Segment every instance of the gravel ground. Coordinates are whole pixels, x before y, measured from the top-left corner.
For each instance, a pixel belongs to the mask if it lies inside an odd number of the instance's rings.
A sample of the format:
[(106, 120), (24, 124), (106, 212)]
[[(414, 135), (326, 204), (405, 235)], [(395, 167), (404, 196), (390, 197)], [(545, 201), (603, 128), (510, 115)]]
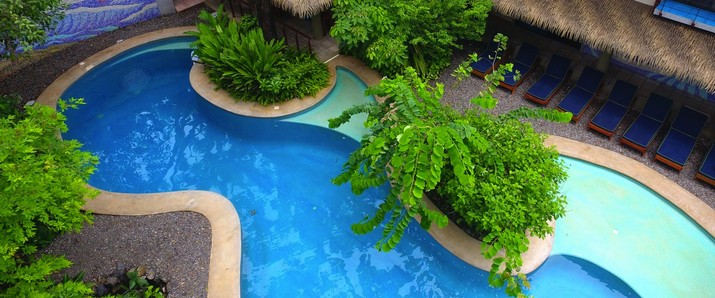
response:
[[(700, 137), (692, 154), (682, 171), (678, 172), (654, 160), (655, 151), (657, 147), (652, 145), (644, 156), (629, 147), (619, 144), (620, 137), (638, 114), (631, 110), (619, 127), (615, 135), (610, 139), (588, 128), (588, 122), (598, 111), (605, 101), (609, 92), (602, 92), (596, 100), (591, 104), (578, 123), (553, 123), (546, 121), (531, 121), (537, 131), (567, 138), (594, 145), (614, 151), (639, 161), (669, 178), (701, 199), (711, 207), (715, 209), (715, 189), (707, 184), (695, 179), (694, 176), (713, 140)], [(471, 76), (463, 81), (455, 88), (451, 88), (456, 80), (450, 75), (458, 63), (467, 59), (467, 52), (461, 51), (455, 55), (452, 68), (448, 69), (437, 81), (444, 83), (446, 88), (442, 101), (460, 111), (473, 106), (469, 101), (470, 98), (476, 96), (479, 90), (484, 89), (485, 84), (484, 80), (475, 76)], [(502, 113), (522, 106), (535, 107), (541, 106), (523, 98), (524, 93), (544, 71), (538, 68), (526, 76), (521, 86), (512, 94), (500, 87), (495, 94), (501, 100), (493, 112)], [(548, 106), (553, 109), (574, 83), (570, 82), (560, 89)], [(661, 129), (652, 144), (659, 144), (667, 133), (667, 129)]]
[(163, 214), (144, 216), (120, 216), (96, 215), (93, 225), (87, 225), (78, 233), (68, 233), (57, 238), (44, 252), (55, 255), (63, 255), (73, 263), (72, 267), (62, 273), (72, 276), (81, 271), (85, 272), (85, 281), (99, 283), (116, 268), (117, 262), (132, 268), (143, 265), (156, 270), (158, 276), (168, 278), (167, 289), (170, 297), (207, 297), (208, 276), (211, 242), (209, 222), (202, 214), (191, 212), (172, 212)]
[[(85, 227), (81, 232), (60, 236), (46, 251), (65, 255), (76, 264), (67, 273), (71, 274), (83, 269), (86, 281), (96, 281), (110, 273), (118, 261), (130, 266), (146, 265), (153, 267), (163, 276), (170, 278), (169, 288), (173, 297), (205, 297), (206, 293), (210, 250), (210, 228), (207, 220), (199, 214), (188, 212), (175, 212), (166, 214), (146, 216), (118, 216), (96, 215), (94, 225)], [(26, 100), (35, 98), (63, 72), (93, 54), (114, 44), (119, 40), (126, 39), (144, 33), (170, 27), (193, 25), (202, 5), (179, 13), (140, 23), (73, 44), (9, 76), (0, 76), (0, 94), (18, 93)], [(711, 140), (700, 139), (684, 170), (679, 173), (653, 161), (653, 148), (644, 156), (619, 144), (618, 140), (627, 125), (622, 125), (614, 138), (609, 139), (587, 129), (587, 120), (594, 115), (605, 99), (602, 94), (591, 106), (578, 124), (557, 124), (541, 121), (533, 122), (538, 131), (569, 138), (606, 148), (638, 160), (673, 180), (702, 199), (715, 209), (715, 193), (712, 187), (695, 180), (693, 176)], [(461, 110), (470, 106), (469, 99), (483, 88), (484, 81), (475, 77), (468, 78), (455, 88), (451, 88), (453, 81), (450, 68), (439, 80), (447, 86), (443, 102)], [(499, 88), (496, 95), (502, 100), (494, 112), (502, 112), (521, 106), (537, 106), (522, 98), (527, 87), (541, 74), (539, 69), (526, 77), (523, 85), (513, 95)], [(457, 53), (454, 65), (466, 58), (466, 53)], [(636, 114), (630, 113), (624, 123), (630, 123)], [(662, 131), (654, 142), (659, 143), (665, 135)], [(556, 98), (562, 98), (568, 88), (564, 88)], [(557, 100), (550, 103), (551, 108), (556, 105)]]

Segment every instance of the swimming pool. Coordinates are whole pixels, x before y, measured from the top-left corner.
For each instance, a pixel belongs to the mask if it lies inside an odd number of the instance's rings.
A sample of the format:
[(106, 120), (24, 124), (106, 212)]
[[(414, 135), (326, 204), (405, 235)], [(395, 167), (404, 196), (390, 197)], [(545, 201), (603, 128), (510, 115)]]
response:
[[(147, 44), (120, 55), (90, 71), (66, 91), (64, 97), (84, 97), (88, 103), (79, 110), (67, 112), (70, 131), (63, 136), (85, 142), (85, 149), (99, 154), (101, 163), (89, 184), (102, 189), (120, 192), (141, 193), (194, 189), (215, 191), (229, 198), (236, 207), (242, 222), (243, 254), (241, 278), (242, 294), (249, 296), (284, 296), (288, 294), (303, 296), (442, 296), (446, 297), (501, 296), (503, 291), (486, 287), (486, 273), (467, 265), (445, 250), (415, 224), (411, 225), (402, 243), (391, 253), (379, 253), (372, 247), (377, 235), (355, 236), (348, 227), (372, 209), (385, 190), (375, 190), (357, 198), (347, 187), (336, 187), (329, 182), (357, 143), (352, 137), (359, 136), (361, 125), (357, 120), (340, 133), (324, 128), (326, 119), (341, 111), (346, 102), (371, 100), (361, 94), (365, 86), (349, 72), (340, 69), (336, 87), (322, 104), (307, 112), (277, 119), (259, 119), (232, 115), (204, 101), (191, 88), (188, 81), (188, 38), (177, 38)], [(657, 212), (676, 219), (677, 230), (665, 230), (665, 237), (644, 241), (646, 226), (629, 222), (630, 217), (620, 216), (625, 223), (607, 231), (592, 228), (613, 223), (610, 197), (592, 199), (589, 179), (612, 179), (620, 176), (609, 171), (593, 173), (601, 168), (576, 160), (565, 159), (571, 166), (570, 178), (564, 186), (570, 202), (568, 216), (558, 222), (553, 256), (531, 276), (534, 296), (541, 297), (584, 295), (599, 296), (627, 296), (665, 293), (712, 292), (713, 285), (706, 280), (715, 274), (715, 243), (687, 219), (652, 193), (635, 194), (645, 202), (656, 200)], [(681, 233), (693, 237), (685, 243), (699, 259), (682, 263), (685, 268), (703, 268), (660, 277), (648, 273), (661, 269), (653, 259), (631, 260), (643, 252), (661, 247), (661, 242)], [(618, 192), (644, 189), (626, 178), (612, 183)], [(620, 231), (618, 249), (625, 248), (625, 253), (613, 249), (593, 249), (611, 244), (614, 229)], [(627, 215), (639, 214), (643, 201), (625, 206), (617, 213)], [(677, 255), (683, 252), (674, 247), (671, 252)], [(631, 248), (639, 250), (636, 254), (626, 253)]]

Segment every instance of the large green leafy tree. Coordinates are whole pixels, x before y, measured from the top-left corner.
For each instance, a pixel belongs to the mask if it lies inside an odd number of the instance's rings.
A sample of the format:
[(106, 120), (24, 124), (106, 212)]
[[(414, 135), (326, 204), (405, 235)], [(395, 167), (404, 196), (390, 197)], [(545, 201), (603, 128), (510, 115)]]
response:
[(491, 0), (422, 0), (404, 1), (382, 0), (334, 0), (333, 16), (335, 24), (331, 29), (330, 33), (340, 44), (343, 50), (362, 59), (372, 68), (389, 77), (402, 71), (407, 66), (412, 66), (421, 77), (433, 77), (450, 64), (453, 50), (460, 47), (457, 42), (459, 39), (480, 40), (484, 32), (487, 16), (492, 6)]
[[(527, 233), (541, 237), (554, 231), (547, 223), (564, 215), (566, 200), (559, 192), (559, 185), (567, 176), (556, 151), (543, 145), (545, 136), (537, 133), (521, 118), (532, 118), (563, 122), (570, 122), (571, 114), (546, 109), (522, 108), (497, 116), (486, 111), (498, 104), (493, 94), (504, 73), (512, 65), (502, 65), (497, 71), (487, 76), (488, 88), (471, 100), (477, 107), (461, 113), (439, 103), (445, 89), (442, 84), (431, 85), (423, 81), (412, 68), (407, 68), (404, 75), (398, 75), (393, 79), (383, 79), (379, 85), (368, 89), (367, 93), (387, 98), (381, 103), (360, 105), (347, 109), (339, 117), (330, 120), (330, 127), (336, 127), (348, 121), (354, 114), (367, 113), (366, 125), (371, 133), (364, 136), (358, 149), (351, 154), (340, 175), (332, 181), (337, 184), (350, 183), (353, 191), (358, 194), (371, 187), (379, 187), (389, 182), (391, 189), (374, 214), (351, 226), (355, 233), (364, 234), (382, 226), (382, 237), (375, 246), (379, 251), (389, 251), (397, 245), (411, 219), (419, 215), (421, 227), (428, 228), (434, 221), (441, 228), (448, 223), (447, 217), (439, 211), (428, 209), (425, 202), (427, 193), (439, 193), (466, 226), (483, 240), (482, 254), (493, 261), (489, 279), (491, 285), (505, 288), (509, 295), (520, 295), (529, 282), (523, 274), (518, 274), (522, 263), (521, 254), (528, 249)], [(498, 39), (505, 47), (505, 39), (499, 35)], [(505, 255), (497, 256), (501, 250)]]
[[(4, 235), (0, 239), (0, 297), (77, 297), (91, 293), (91, 289), (81, 282), (71, 281), (57, 284), (48, 278), (51, 273), (70, 266), (70, 262), (64, 258), (45, 255), (35, 258), (37, 249), (51, 239), (52, 235), (80, 229), (84, 223), (91, 221), (91, 215), (80, 210), (86, 200), (96, 196), (97, 191), (87, 187), (86, 183), (98, 162), (97, 158), (89, 153), (80, 151), (81, 144), (74, 140), (60, 140), (56, 134), (67, 129), (64, 116), (48, 106), (32, 106), (22, 115), (16, 114), (0, 119), (0, 233)], [(73, 100), (68, 104), (59, 102), (62, 109), (79, 103)]]
[(55, 27), (59, 20), (63, 18), (66, 5), (62, 0), (2, 0), (0, 3), (0, 41), (4, 48), (0, 58), (5, 58), (9, 57), (13, 59), (17, 56), (20, 46), (25, 51), (31, 50), (35, 44), (44, 42), (47, 37), (47, 31)]

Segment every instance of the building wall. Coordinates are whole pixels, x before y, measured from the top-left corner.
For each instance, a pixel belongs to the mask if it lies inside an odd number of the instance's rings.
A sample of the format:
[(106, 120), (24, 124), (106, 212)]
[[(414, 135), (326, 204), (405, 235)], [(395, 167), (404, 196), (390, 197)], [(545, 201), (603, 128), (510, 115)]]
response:
[(100, 34), (109, 31), (160, 16), (160, 11), (156, 0), (64, 0), (69, 6), (65, 13), (65, 17), (52, 32), (49, 32), (47, 43), (43, 46), (37, 48), (41, 48), (53, 45), (83, 40)]
[(655, 0), (633, 0), (635, 1), (649, 5), (654, 6), (655, 4)]

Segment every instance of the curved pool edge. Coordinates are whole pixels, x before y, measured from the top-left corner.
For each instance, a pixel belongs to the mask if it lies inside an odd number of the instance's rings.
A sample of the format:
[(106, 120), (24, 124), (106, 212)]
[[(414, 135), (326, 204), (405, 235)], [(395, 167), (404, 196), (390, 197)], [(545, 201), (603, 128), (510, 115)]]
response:
[[(146, 215), (182, 211), (198, 212), (208, 219), (211, 227), (211, 250), (207, 293), (208, 297), (240, 297), (241, 239), (241, 226), (238, 214), (230, 201), (226, 198), (216, 193), (204, 191), (183, 191), (149, 194), (135, 194), (117, 193), (100, 190), (101, 192), (96, 198), (87, 201), (83, 209), (99, 214), (116, 215)], [(185, 36), (184, 32), (197, 30), (194, 26), (185, 26), (165, 29), (151, 32), (128, 39), (101, 51), (89, 57), (79, 64), (75, 65), (60, 76), (41, 93), (35, 102), (55, 108), (62, 93), (78, 79), (94, 67), (125, 51), (148, 42), (168, 38)], [(149, 205), (146, 200), (152, 201)]]
[[(230, 201), (218, 194), (202, 191), (183, 191), (155, 194), (128, 194), (107, 192), (103, 191), (97, 198), (88, 202), (84, 208), (101, 214), (124, 215), (143, 215), (179, 211), (188, 211), (199, 212), (211, 222), (212, 244), (209, 271), (208, 295), (218, 297), (240, 297), (240, 267), (241, 235), (240, 220), (233, 206)], [(715, 211), (695, 196), (664, 176), (632, 159), (606, 149), (560, 137), (551, 136), (546, 140), (545, 145), (553, 145), (563, 155), (587, 161), (616, 171), (638, 181), (655, 191), (685, 213), (715, 238)], [(38, 103), (55, 107), (60, 95), (76, 80), (96, 65), (124, 51), (147, 42), (170, 37), (184, 36), (183, 32), (195, 30), (195, 27), (179, 27), (152, 32), (132, 38), (99, 52), (67, 71), (46, 88), (37, 100)], [(480, 249), (480, 245), (462, 231), (455, 232), (450, 230), (433, 228), (429, 232), (438, 242), (462, 259), (474, 257)], [(328, 67), (334, 70), (338, 65), (347, 68), (370, 86), (378, 84), (381, 79), (380, 75), (355, 58), (344, 56), (339, 56), (328, 63)], [(456, 252), (447, 247), (457, 247), (465, 253)], [(549, 252), (554, 238), (547, 244)], [(525, 260), (522, 272), (528, 270)], [(151, 204), (139, 200), (154, 200)], [(213, 210), (214, 205), (219, 211)]]
[(230, 94), (224, 90), (219, 88), (211, 81), (204, 71), (205, 66), (195, 62), (190, 71), (189, 77), (191, 86), (196, 92), (200, 96), (205, 100), (222, 109), (232, 113), (245, 116), (262, 118), (281, 117), (286, 116), (300, 112), (320, 103), (330, 92), (336, 84), (336, 69), (333, 67), (328, 67), (329, 75), (328, 86), (320, 90), (313, 96), (308, 96), (301, 98), (295, 98), (284, 102), (268, 105), (262, 105), (256, 102), (235, 100)]
[(203, 64), (195, 63), (192, 67), (190, 73), (190, 82), (192, 87), (202, 98), (216, 106), (228, 112), (238, 115), (261, 118), (272, 118), (283, 117), (302, 112), (318, 104), (329, 95), (335, 86), (338, 67), (346, 68), (359, 77), (369, 86), (378, 84), (381, 79), (378, 73), (367, 67), (357, 59), (349, 56), (338, 55), (326, 63), (330, 74), (328, 86), (322, 89), (313, 96), (308, 96), (301, 98), (295, 98), (284, 102), (268, 105), (261, 105), (255, 102), (238, 101), (229, 95), (225, 90), (217, 88), (215, 84), (211, 82), (205, 73)]
[(555, 146), (556, 150), (562, 155), (578, 159), (610, 169), (639, 182), (655, 192), (679, 209), (713, 237), (715, 237), (715, 210), (706, 204), (699, 198), (663, 175), (643, 164), (633, 159), (616, 152), (604, 148), (553, 135), (547, 138), (544, 145)]
[(125, 51), (148, 42), (173, 37), (188, 36), (183, 33), (190, 31), (196, 31), (195, 26), (184, 26), (159, 30), (136, 36), (118, 43), (94, 54), (83, 61), (67, 70), (61, 75), (40, 94), (35, 102), (53, 107), (56, 107), (59, 98), (63, 92), (73, 84), (76, 80), (96, 66)]
[(180, 191), (164, 193), (136, 194), (118, 193), (100, 190), (100, 195), (93, 199), (88, 201), (83, 208), (100, 214), (138, 216), (181, 211), (188, 211), (200, 213), (208, 219), (211, 229), (211, 252), (209, 264), (208, 297), (240, 297), (241, 238), (241, 226), (238, 214), (232, 203), (222, 195), (207, 191)]
[[(462, 230), (455, 224), (450, 221), (443, 229), (432, 225), (428, 231), (431, 236), (442, 246), (460, 259), (469, 264), (484, 271), (489, 272), (492, 264), (492, 259), (487, 259), (482, 256), (481, 249), (482, 241), (477, 240)], [(528, 250), (522, 254), (522, 265), (519, 273), (529, 274), (539, 268), (547, 259), (550, 255), (553, 247), (556, 227), (555, 221), (550, 221), (549, 225), (554, 229), (554, 233), (548, 234), (543, 238), (528, 235), (529, 245)], [(430, 200), (426, 200), (426, 204), (428, 209), (439, 210)], [(503, 250), (499, 254), (499, 256), (504, 256)], [(421, 220), (418, 214), (417, 221)]]

